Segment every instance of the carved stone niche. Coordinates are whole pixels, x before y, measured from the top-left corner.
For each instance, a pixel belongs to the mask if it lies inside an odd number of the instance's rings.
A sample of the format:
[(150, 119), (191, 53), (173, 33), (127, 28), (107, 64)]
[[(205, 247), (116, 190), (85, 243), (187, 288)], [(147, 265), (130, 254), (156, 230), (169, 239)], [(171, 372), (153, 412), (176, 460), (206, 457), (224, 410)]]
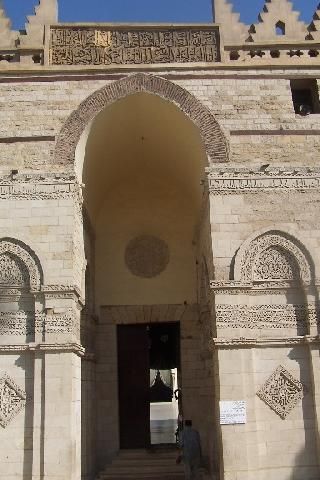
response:
[(310, 283), (311, 279), (311, 269), (309, 261), (299, 243), (289, 235), (280, 231), (266, 231), (266, 232), (249, 239), (240, 247), (235, 260), (234, 279), (244, 283), (251, 282), (286, 281), (299, 283), (301, 282)]
[(38, 291), (40, 290), (41, 278), (40, 265), (34, 253), (26, 246), (20, 242), (13, 239), (2, 239), (0, 242), (0, 287), (9, 287), (24, 288), (29, 290)]
[(35, 255), (30, 248), (17, 240), (8, 238), (0, 240), (0, 343), (7, 343), (15, 340), (18, 335), (22, 341), (30, 342), (34, 341), (35, 335), (35, 298), (34, 293), (40, 290), (41, 276), (39, 263)]

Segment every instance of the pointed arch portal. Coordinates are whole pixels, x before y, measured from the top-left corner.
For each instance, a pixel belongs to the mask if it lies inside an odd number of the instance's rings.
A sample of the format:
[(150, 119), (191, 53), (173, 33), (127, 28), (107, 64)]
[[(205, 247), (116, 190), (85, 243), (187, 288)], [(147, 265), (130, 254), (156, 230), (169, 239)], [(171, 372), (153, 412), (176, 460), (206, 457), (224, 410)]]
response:
[(106, 107), (127, 96), (138, 93), (148, 93), (156, 95), (176, 105), (199, 129), (200, 134), (204, 143), (209, 164), (214, 163), (227, 162), (229, 153), (226, 139), (216, 119), (206, 107), (193, 95), (181, 87), (161, 77), (139, 73), (109, 84), (91, 95), (85, 100), (80, 105), (70, 116), (63, 127), (58, 137), (55, 152), (55, 159), (57, 164), (68, 164), (73, 163), (75, 150), (81, 136), (89, 122)]
[[(176, 386), (192, 385), (184, 388), (183, 407), (186, 415), (191, 415), (201, 431), (204, 450), (209, 452), (211, 411), (214, 393), (206, 394), (204, 384), (197, 388), (197, 369), (188, 369), (187, 360), (205, 335), (204, 328), (197, 326), (199, 320), (198, 297), (198, 261), (204, 254), (203, 239), (209, 230), (209, 212), (204, 207), (209, 194), (204, 177), (208, 162), (227, 162), (227, 143), (217, 122), (208, 110), (194, 97), (184, 89), (166, 80), (149, 75), (138, 74), (110, 84), (89, 97), (69, 119), (62, 131), (57, 145), (56, 160), (71, 164), (75, 153), (75, 169), (83, 186), (84, 206), (86, 213), (84, 224), (84, 238), (87, 274), (87, 297), (85, 323), (92, 313), (98, 316), (97, 338), (103, 339), (96, 348), (99, 365), (96, 392), (98, 400), (95, 408), (98, 418), (95, 455), (99, 464), (105, 465), (107, 444), (111, 456), (121, 448), (146, 448), (150, 443), (174, 443), (177, 413), (177, 399), (164, 403), (161, 421), (165, 432), (157, 432), (157, 402), (148, 401), (151, 370), (163, 370), (176, 381)], [(154, 333), (156, 346), (164, 336), (173, 347), (170, 357), (160, 349), (154, 355), (148, 346)], [(205, 395), (202, 408), (192, 413), (192, 400), (199, 392)], [(200, 358), (198, 368), (206, 379), (212, 386), (213, 378)], [(139, 439), (130, 437), (129, 432), (135, 431), (142, 429)], [(106, 378), (104, 369), (113, 369), (114, 375)], [(110, 426), (100, 430), (101, 419)], [(126, 400), (134, 398), (133, 405), (127, 408)], [(130, 358), (139, 358), (139, 362), (129, 362)]]

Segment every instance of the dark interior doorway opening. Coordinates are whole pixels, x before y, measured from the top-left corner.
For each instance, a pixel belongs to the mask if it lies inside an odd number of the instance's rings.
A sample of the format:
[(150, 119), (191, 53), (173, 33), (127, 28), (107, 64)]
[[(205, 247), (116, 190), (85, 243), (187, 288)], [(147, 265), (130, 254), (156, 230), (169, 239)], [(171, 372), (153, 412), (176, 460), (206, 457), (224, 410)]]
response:
[(121, 325), (117, 326), (118, 352), (119, 413), (120, 443), (120, 449), (147, 448), (154, 445), (175, 443), (175, 435), (179, 411), (178, 392), (181, 384), (180, 377), (180, 324), (175, 322), (165, 323), (130, 325)]

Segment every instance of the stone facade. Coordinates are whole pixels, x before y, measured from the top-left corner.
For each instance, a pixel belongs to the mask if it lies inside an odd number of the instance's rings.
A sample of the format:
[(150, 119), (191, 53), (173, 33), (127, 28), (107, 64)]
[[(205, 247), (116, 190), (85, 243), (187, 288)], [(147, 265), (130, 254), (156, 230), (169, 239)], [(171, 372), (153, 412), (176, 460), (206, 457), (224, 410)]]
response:
[[(300, 21), (289, 0), (267, 0), (258, 22), (250, 27), (243, 25), (227, 0), (215, 0), (216, 24), (199, 26), (58, 25), (56, 0), (41, 0), (23, 32), (12, 31), (4, 10), (0, 9), (0, 360), (0, 480), (94, 480), (119, 452), (119, 423), (117, 349), (117, 325), (180, 322), (181, 375), (184, 415), (192, 418), (200, 432), (209, 478), (223, 480), (318, 480), (320, 467), (319, 418), (320, 413), (319, 340), (320, 233), (319, 218), (320, 186), (320, 116), (318, 90), (320, 79), (319, 9), (308, 26)], [(246, 401), (247, 423), (219, 425), (219, 401)], [(296, 89), (313, 103), (293, 105)]]

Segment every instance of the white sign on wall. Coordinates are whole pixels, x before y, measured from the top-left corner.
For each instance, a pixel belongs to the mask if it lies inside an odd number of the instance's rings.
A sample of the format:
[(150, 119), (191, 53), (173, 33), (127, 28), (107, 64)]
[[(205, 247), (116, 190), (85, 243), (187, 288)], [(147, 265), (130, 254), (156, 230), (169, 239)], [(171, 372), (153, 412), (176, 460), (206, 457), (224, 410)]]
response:
[(246, 409), (246, 401), (220, 401), (220, 425), (242, 424), (246, 424), (247, 420)]

